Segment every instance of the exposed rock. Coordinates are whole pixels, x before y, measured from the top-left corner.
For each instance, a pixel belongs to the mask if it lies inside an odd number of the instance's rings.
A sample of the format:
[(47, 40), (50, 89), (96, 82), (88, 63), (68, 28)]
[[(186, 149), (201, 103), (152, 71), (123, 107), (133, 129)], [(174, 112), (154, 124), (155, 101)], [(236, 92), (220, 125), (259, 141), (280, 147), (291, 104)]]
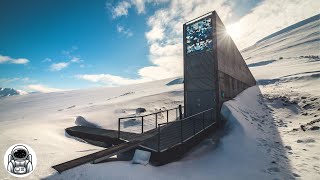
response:
[(314, 101), (318, 99), (319, 98), (312, 98), (309, 100)]
[(312, 105), (311, 104), (307, 104), (302, 107), (305, 109), (311, 109), (312, 107)]
[(267, 171), (274, 172), (280, 172), (280, 169), (277, 167), (272, 167), (267, 169), (269, 170)]
[(285, 146), (286, 149), (291, 150), (292, 150), (291, 146)]
[(314, 139), (310, 138), (307, 138), (303, 139), (299, 139), (298, 138), (297, 143), (313, 143), (316, 141)]
[(319, 130), (320, 128), (319, 126), (313, 126), (309, 129), (312, 130)]
[(75, 119), (75, 124), (79, 126), (83, 126), (96, 128), (100, 128), (101, 127), (97, 125), (88, 121), (83, 117), (81, 116), (77, 116)]
[(293, 176), (296, 177), (300, 177), (300, 175), (295, 173), (293, 173)]
[(141, 113), (146, 112), (146, 110), (147, 109), (143, 108), (140, 107), (136, 109), (136, 114), (140, 114)]
[(0, 86), (0, 98), (3, 97), (10, 96), (21, 95), (28, 94), (25, 92), (20, 90), (16, 90), (12, 88), (1, 88)]

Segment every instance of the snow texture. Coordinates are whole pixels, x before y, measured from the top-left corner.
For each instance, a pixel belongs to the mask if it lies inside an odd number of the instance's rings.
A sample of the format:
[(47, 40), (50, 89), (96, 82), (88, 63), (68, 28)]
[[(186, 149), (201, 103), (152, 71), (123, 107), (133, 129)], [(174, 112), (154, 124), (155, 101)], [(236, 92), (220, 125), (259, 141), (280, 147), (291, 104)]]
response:
[[(201, 179), (320, 179), (320, 118), (320, 61), (319, 57), (320, 37), (320, 19), (315, 19), (300, 26), (294, 27), (268, 37), (253, 46), (246, 49), (242, 53), (254, 76), (259, 84), (244, 91), (232, 100), (224, 103), (221, 112), (228, 122), (224, 130), (225, 134), (217, 141), (211, 137), (204, 140), (181, 160), (160, 167), (135, 165), (130, 162), (112, 162), (97, 164), (86, 164), (59, 174), (50, 167), (54, 165), (101, 150), (102, 148), (85, 143), (65, 136), (64, 129), (75, 125), (75, 118), (82, 116), (77, 122), (83, 125), (93, 124), (103, 128), (117, 129), (117, 117), (136, 115), (136, 109), (141, 107), (146, 109), (146, 113), (154, 112), (164, 107), (173, 108), (183, 103), (183, 84), (169, 82), (181, 82), (173, 78), (136, 85), (120, 87), (88, 89), (49, 93), (30, 94), (23, 96), (11, 96), (0, 99), (0, 153), (3, 154), (12, 144), (21, 143), (27, 144), (35, 150), (38, 160), (38, 166), (28, 179)], [(13, 179), (4, 168), (0, 168), (0, 179)], [(135, 126), (134, 122), (128, 125)]]

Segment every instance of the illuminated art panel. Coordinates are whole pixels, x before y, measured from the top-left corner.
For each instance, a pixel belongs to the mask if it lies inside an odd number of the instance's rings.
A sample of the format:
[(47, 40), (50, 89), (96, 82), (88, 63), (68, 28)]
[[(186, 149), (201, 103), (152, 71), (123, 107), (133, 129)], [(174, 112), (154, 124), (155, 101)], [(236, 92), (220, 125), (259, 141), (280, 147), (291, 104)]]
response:
[(196, 22), (186, 26), (186, 49), (186, 55), (202, 51), (211, 50), (213, 45), (212, 44), (212, 21), (211, 17), (206, 17)]

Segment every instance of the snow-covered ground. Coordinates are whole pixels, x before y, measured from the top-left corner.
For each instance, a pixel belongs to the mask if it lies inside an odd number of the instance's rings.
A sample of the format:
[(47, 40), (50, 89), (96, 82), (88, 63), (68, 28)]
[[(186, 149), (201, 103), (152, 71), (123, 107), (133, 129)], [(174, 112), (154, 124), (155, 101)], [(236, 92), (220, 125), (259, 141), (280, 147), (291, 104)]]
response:
[[(320, 132), (319, 128), (320, 108), (320, 61), (319, 57), (320, 41), (320, 19), (282, 33), (277, 36), (265, 40), (247, 49), (242, 53), (253, 74), (260, 85), (250, 88), (243, 92), (234, 99), (225, 103), (222, 109), (222, 114), (229, 120), (224, 134), (218, 143), (210, 138), (205, 140), (184, 157), (181, 161), (175, 162), (159, 167), (136, 165), (126, 162), (112, 162), (92, 165), (86, 164), (59, 174), (50, 166), (100, 150), (101, 148), (78, 141), (65, 135), (64, 128), (75, 125), (76, 116), (82, 116), (88, 121), (104, 128), (116, 128), (118, 117), (135, 114), (136, 108), (142, 107), (151, 112), (164, 107), (171, 108), (183, 103), (183, 88), (182, 81), (174, 78), (123, 87), (103, 88), (39, 94), (32, 94), (21, 96), (4, 97), (0, 99), (0, 154), (4, 154), (8, 147), (16, 143), (22, 143), (27, 144), (33, 148), (37, 155), (38, 161), (36, 169), (27, 179), (38, 179), (42, 178), (55, 179), (296, 179), (320, 179)], [(0, 168), (0, 179), (9, 179), (13, 178), (4, 168)]]

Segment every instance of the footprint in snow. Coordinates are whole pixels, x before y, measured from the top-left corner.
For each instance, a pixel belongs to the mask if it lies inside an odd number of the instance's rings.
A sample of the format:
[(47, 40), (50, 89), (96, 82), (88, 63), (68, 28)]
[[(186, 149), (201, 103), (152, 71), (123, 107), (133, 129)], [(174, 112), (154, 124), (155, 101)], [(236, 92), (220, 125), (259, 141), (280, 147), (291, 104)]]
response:
[(269, 173), (270, 172), (280, 172), (280, 169), (277, 167), (272, 167), (267, 169)]
[(300, 175), (296, 173), (293, 173), (293, 176), (296, 177), (300, 177)]
[(73, 105), (69, 107), (66, 109), (70, 109), (76, 107), (76, 105)]

